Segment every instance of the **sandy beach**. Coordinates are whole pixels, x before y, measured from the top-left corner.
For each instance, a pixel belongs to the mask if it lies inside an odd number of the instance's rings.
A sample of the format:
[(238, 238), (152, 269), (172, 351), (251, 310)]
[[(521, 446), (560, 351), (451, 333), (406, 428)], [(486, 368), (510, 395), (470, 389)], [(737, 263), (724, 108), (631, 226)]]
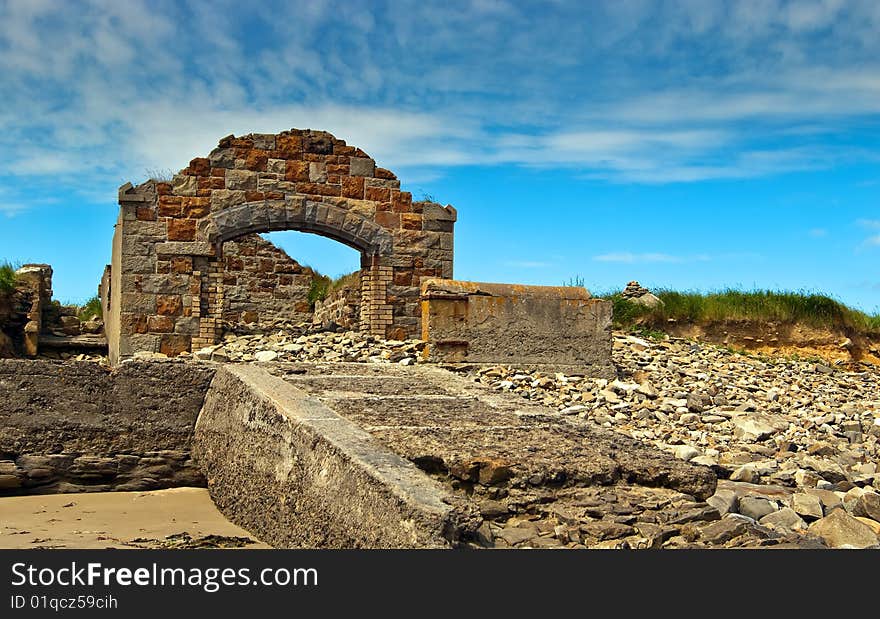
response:
[(43, 495), (0, 498), (0, 548), (19, 549), (190, 548), (269, 548), (243, 529), (228, 521), (213, 504), (205, 488), (176, 488), (149, 492), (119, 492)]

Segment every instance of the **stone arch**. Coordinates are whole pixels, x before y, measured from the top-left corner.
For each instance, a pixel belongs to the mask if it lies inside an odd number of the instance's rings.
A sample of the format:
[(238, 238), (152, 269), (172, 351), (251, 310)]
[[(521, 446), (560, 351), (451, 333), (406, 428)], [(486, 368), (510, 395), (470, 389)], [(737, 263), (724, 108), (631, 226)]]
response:
[(431, 202), (414, 202), (393, 173), (378, 166), (367, 154), (324, 131), (294, 129), (277, 134), (252, 134), (242, 137), (226, 136), (207, 157), (196, 158), (169, 182), (149, 181), (135, 188), (128, 184), (119, 189), (120, 216), (115, 230), (110, 280), (108, 336), (113, 363), (140, 350), (163, 352), (172, 355), (215, 342), (220, 334), (223, 297), (221, 262), (222, 242), (250, 233), (283, 230), (312, 232), (346, 244), (361, 252), (362, 280), (361, 328), (375, 334), (398, 338), (417, 335), (420, 329), (419, 286), (423, 278), (453, 276), (453, 231), (456, 209)]
[(211, 243), (220, 243), (247, 234), (286, 230), (309, 232), (333, 239), (367, 255), (390, 256), (393, 251), (393, 236), (389, 231), (361, 215), (330, 205), (310, 201), (301, 196), (286, 200), (268, 200), (246, 203), (212, 213), (200, 223), (199, 232)]

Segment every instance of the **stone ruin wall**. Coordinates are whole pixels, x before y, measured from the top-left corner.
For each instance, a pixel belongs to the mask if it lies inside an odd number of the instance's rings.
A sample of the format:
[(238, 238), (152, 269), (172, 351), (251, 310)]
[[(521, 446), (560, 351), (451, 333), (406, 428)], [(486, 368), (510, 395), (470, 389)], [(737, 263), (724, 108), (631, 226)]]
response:
[(361, 330), (396, 339), (418, 335), (420, 325), (419, 284), (428, 277), (452, 277), (455, 209), (430, 202), (414, 202), (392, 172), (380, 167), (364, 152), (322, 131), (292, 130), (275, 135), (259, 134), (224, 138), (208, 157), (196, 158), (170, 182), (149, 181), (135, 188), (128, 184), (119, 189), (120, 214), (114, 236), (112, 266), (104, 302), (107, 310), (106, 324), (111, 361), (115, 364), (139, 351), (160, 352), (172, 356), (215, 343), (221, 335), (223, 314), (228, 311), (221, 254), (222, 244), (250, 233), (277, 230), (297, 230), (326, 236), (361, 251)]
[(336, 325), (346, 330), (355, 331), (359, 330), (361, 298), (359, 278), (351, 284), (333, 291), (324, 299), (316, 302), (313, 317), (313, 325), (322, 328), (326, 328)]
[(16, 271), (16, 286), (10, 295), (0, 295), (0, 358), (8, 358), (20, 356), (36, 356), (39, 348), (38, 342), (40, 334), (45, 332), (48, 326), (57, 320), (52, 303), (52, 268), (46, 264), (26, 264)]
[(251, 234), (223, 244), (223, 283), (226, 303), (222, 318), (229, 323), (257, 323), (267, 326), (278, 322), (311, 323), (312, 311), (308, 299), (309, 288), (314, 274), (312, 269), (302, 266), (282, 249), (256, 234)]

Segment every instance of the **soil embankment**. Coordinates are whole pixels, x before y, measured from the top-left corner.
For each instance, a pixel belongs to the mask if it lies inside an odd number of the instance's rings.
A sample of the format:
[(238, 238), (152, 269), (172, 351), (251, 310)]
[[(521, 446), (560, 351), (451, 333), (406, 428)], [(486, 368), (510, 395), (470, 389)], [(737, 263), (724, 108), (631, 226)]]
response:
[(830, 362), (863, 362), (880, 366), (880, 335), (870, 335), (858, 333), (850, 329), (815, 328), (807, 325), (741, 320), (700, 324), (685, 322), (668, 322), (661, 330), (674, 337), (689, 339), (725, 346), (733, 349), (772, 356), (807, 359), (818, 358)]

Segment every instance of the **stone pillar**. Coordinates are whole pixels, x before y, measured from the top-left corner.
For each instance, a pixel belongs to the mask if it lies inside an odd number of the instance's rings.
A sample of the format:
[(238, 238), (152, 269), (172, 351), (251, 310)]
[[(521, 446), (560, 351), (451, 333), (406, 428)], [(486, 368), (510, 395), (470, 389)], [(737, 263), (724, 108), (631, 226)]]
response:
[(29, 293), (31, 305), (27, 313), (28, 322), (25, 324), (23, 341), (25, 355), (32, 357), (37, 356), (39, 349), (39, 336), (42, 330), (43, 320), (43, 313), (51, 301), (52, 293), (52, 268), (45, 264), (26, 264), (16, 271), (18, 287), (26, 289)]

